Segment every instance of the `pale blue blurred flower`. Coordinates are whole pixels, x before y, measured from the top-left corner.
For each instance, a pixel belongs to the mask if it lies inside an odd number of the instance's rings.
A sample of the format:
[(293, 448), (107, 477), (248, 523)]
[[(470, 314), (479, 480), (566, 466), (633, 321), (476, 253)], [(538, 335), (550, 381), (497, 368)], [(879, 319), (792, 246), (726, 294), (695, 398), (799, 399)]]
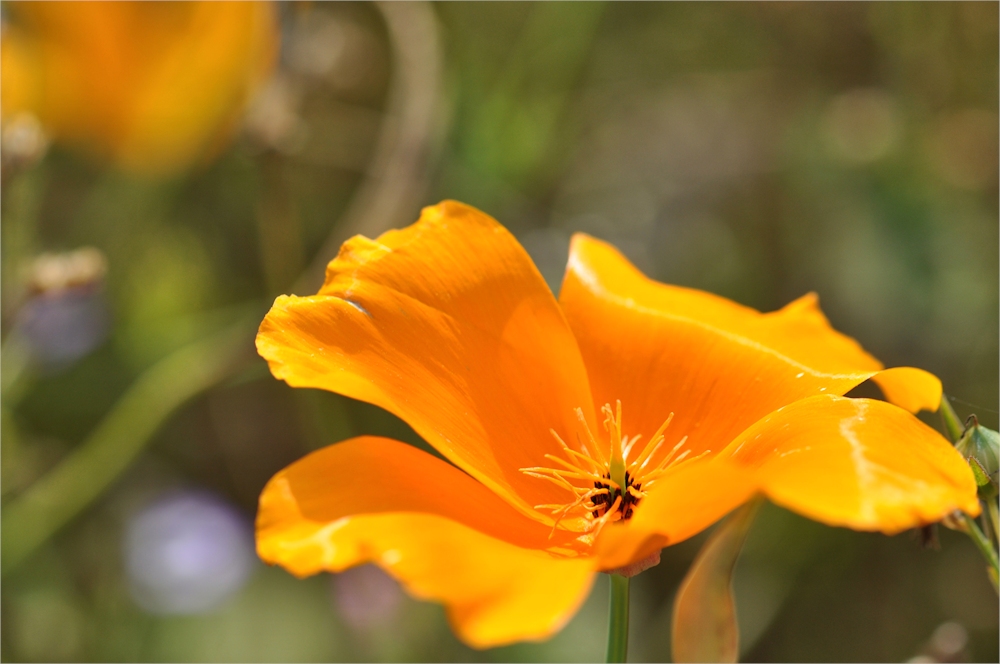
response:
[(126, 569), (132, 596), (138, 605), (149, 612), (168, 614), (188, 614), (204, 612), (216, 607), (244, 586), (256, 563), (251, 525), (245, 515), (206, 491), (190, 490), (170, 493), (158, 499), (134, 515), (127, 524), (124, 541)]

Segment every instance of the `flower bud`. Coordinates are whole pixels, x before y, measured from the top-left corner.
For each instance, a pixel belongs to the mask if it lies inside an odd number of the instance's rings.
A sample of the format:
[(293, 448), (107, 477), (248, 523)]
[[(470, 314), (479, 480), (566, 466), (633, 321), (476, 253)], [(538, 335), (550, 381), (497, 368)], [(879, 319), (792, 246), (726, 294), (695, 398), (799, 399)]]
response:
[(979, 490), (980, 496), (987, 500), (997, 497), (998, 475), (998, 467), (1000, 467), (1000, 433), (980, 426), (974, 414), (966, 421), (966, 427), (962, 436), (956, 444), (956, 448), (968, 461), (975, 477)]

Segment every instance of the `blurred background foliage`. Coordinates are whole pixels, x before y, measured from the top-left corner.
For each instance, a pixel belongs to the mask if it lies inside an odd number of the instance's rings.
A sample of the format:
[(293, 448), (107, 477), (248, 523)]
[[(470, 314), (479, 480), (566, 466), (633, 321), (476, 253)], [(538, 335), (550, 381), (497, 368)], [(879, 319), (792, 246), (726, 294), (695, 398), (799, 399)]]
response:
[[(601, 655), (606, 632), (606, 581), (601, 577), (584, 609), (551, 641), (476, 653), (454, 640), (440, 607), (411, 600), (371, 566), (301, 581), (256, 561), (251, 524), (259, 492), (270, 475), (310, 450), (358, 434), (383, 434), (423, 445), (407, 426), (376, 408), (326, 393), (291, 389), (271, 377), (251, 346), (255, 327), (276, 293), (313, 293), (342, 239), (412, 223), (422, 205), (451, 197), (479, 207), (505, 223), (528, 249), (553, 289), (558, 289), (571, 233), (581, 230), (613, 242), (652, 278), (715, 292), (767, 311), (815, 289), (831, 321), (889, 365), (918, 365), (939, 375), (961, 416), (974, 412), (991, 429), (998, 424), (998, 7), (996, 3), (458, 3), (175, 5), (2, 6), (2, 443), (3, 575), (0, 652), (5, 661), (593, 660)], [(967, 538), (942, 529), (939, 550), (926, 549), (912, 536), (887, 537), (824, 527), (768, 505), (755, 525), (735, 579), (744, 660), (777, 661), (997, 661), (998, 610), (981, 558)], [(664, 550), (662, 563), (633, 581), (632, 657), (636, 661), (668, 658), (671, 597), (704, 537)]]

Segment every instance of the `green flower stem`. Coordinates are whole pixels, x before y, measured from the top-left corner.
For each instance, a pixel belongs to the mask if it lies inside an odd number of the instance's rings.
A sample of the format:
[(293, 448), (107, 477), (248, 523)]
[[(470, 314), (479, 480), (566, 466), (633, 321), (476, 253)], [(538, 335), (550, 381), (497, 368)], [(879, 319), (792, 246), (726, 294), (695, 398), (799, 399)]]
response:
[(940, 412), (944, 426), (952, 442), (955, 443), (961, 438), (964, 428), (946, 395), (942, 394), (940, 406)]
[(993, 531), (993, 536), (996, 541), (1000, 542), (1000, 515), (998, 515), (998, 506), (996, 498), (992, 498), (986, 501), (986, 505)]
[(9, 409), (19, 402), (25, 391), (26, 384), (31, 382), (29, 376), (30, 353), (27, 342), (18, 331), (14, 330), (7, 337), (0, 349), (0, 363), (3, 367), (3, 371), (0, 377), (0, 391), (5, 407)]
[(230, 375), (242, 356), (250, 357), (252, 325), (250, 320), (242, 320), (223, 331), (185, 346), (152, 366), (136, 380), (81, 445), (58, 465), (31, 486), (2, 510), (3, 537), (0, 541), (0, 573), (5, 574), (21, 563), (42, 544), (101, 494), (136, 458), (164, 422), (186, 401)]
[(629, 590), (630, 578), (615, 574), (610, 574), (610, 595), (609, 626), (606, 662), (625, 662), (627, 655), (629, 619)]
[[(961, 521), (966, 528), (970, 537), (979, 549), (993, 571), (991, 575), (991, 580), (995, 580), (1000, 572), (1000, 568), (998, 568), (998, 556), (997, 551), (993, 548), (992, 543), (988, 540), (974, 520), (963, 512), (961, 515)], [(1000, 593), (1000, 588), (996, 588), (996, 581), (994, 581), (995, 589)]]
[[(960, 513), (959, 520), (967, 533), (988, 563), (991, 581), (996, 591), (1000, 594), (1000, 586), (997, 581), (1000, 577), (1000, 565), (998, 565), (998, 554), (993, 544), (973, 518), (964, 513)], [(946, 395), (942, 394), (940, 412), (944, 426), (953, 443), (958, 442), (963, 433), (964, 428)], [(993, 498), (986, 502), (986, 510), (994, 529), (993, 537), (1000, 537), (997, 531), (997, 508)]]

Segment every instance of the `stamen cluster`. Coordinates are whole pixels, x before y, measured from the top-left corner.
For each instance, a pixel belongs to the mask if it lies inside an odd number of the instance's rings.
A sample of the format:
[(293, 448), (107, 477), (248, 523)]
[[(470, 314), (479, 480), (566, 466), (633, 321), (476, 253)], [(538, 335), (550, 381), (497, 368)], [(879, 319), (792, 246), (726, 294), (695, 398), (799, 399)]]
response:
[(626, 489), (624, 493), (607, 482), (611, 479), (610, 473), (606, 473), (603, 480), (594, 482), (594, 489), (606, 489), (608, 491), (595, 495), (591, 501), (598, 508), (591, 512), (594, 518), (599, 518), (612, 509), (620, 497), (620, 504), (621, 520), (627, 520), (633, 515), (633, 508), (642, 499), (638, 496), (646, 495), (641, 492), (641, 484), (634, 483), (630, 473), (626, 470), (625, 475)]
[(527, 475), (550, 481), (572, 493), (576, 497), (568, 503), (536, 505), (534, 509), (550, 511), (554, 519), (552, 535), (562, 523), (566, 529), (596, 536), (607, 523), (630, 519), (649, 488), (662, 478), (669, 469), (688, 457), (690, 449), (677, 454), (687, 441), (686, 435), (658, 463), (652, 463), (665, 440), (664, 434), (673, 417), (671, 413), (638, 455), (630, 461), (630, 454), (642, 435), (622, 436), (621, 402), (617, 401), (614, 412), (608, 403), (601, 409), (605, 416), (604, 427), (610, 436), (606, 446), (599, 445), (591, 432), (581, 407), (574, 411), (588, 440), (577, 439), (579, 449), (570, 448), (555, 431), (551, 430), (566, 458), (546, 453), (545, 457), (560, 467), (533, 467), (519, 469)]

